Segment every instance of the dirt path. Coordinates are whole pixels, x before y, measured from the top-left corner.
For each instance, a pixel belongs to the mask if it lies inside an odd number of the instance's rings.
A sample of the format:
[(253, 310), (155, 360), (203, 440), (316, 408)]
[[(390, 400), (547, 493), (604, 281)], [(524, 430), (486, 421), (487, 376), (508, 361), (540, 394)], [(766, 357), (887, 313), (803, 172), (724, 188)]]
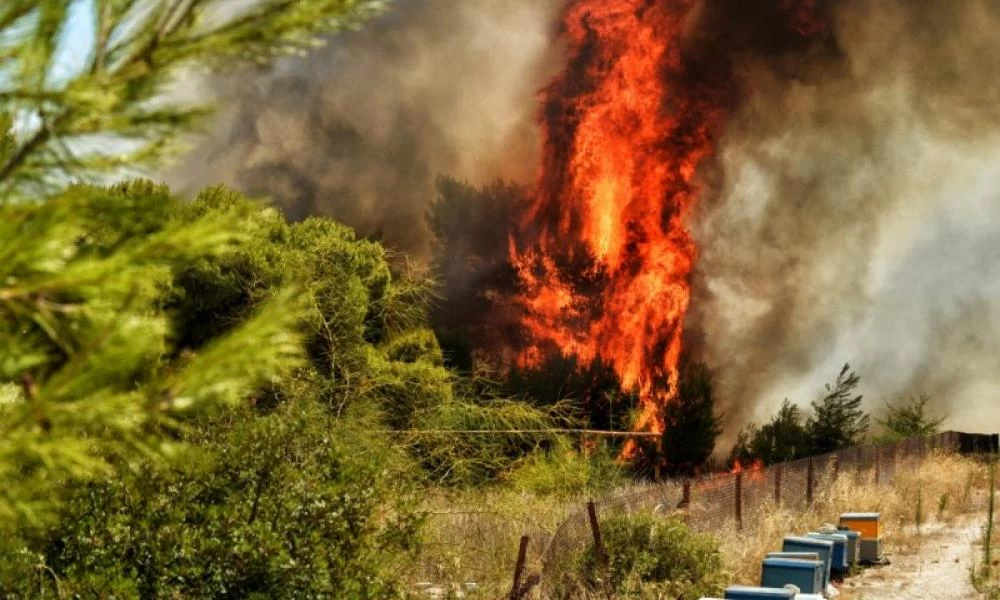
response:
[(970, 582), (970, 566), (977, 554), (975, 546), (980, 538), (980, 519), (967, 518), (954, 525), (934, 524), (927, 525), (923, 534), (925, 538), (919, 550), (914, 553), (890, 556), (891, 565), (869, 568), (860, 575), (849, 578), (841, 589), (841, 599), (848, 600), (950, 600), (974, 599), (979, 597)]

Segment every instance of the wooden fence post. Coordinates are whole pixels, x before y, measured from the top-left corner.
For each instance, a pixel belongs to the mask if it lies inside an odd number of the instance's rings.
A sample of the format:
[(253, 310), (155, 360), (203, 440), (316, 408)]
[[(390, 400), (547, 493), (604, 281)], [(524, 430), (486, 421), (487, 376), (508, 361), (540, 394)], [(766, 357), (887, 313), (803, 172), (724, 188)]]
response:
[(685, 478), (682, 484), (682, 499), (676, 508), (686, 508), (689, 506), (690, 502), (691, 484), (690, 479)]
[(593, 501), (589, 501), (587, 507), (590, 524), (595, 545), (595, 552), (598, 565), (602, 572), (606, 571), (608, 564), (608, 559), (602, 539), (595, 505)]
[(856, 481), (860, 484), (862, 480), (863, 468), (863, 453), (862, 449), (859, 445), (855, 450), (856, 470)]
[(509, 600), (520, 600), (521, 596), (521, 580), (526, 560), (526, 554), (529, 541), (529, 536), (526, 535), (521, 537), (516, 565), (515, 568), (512, 587), (509, 596)]
[(742, 530), (743, 521), (742, 516), (742, 481), (743, 483), (742, 471), (735, 473), (735, 515), (738, 529)]
[(814, 462), (812, 457), (809, 457), (807, 467), (807, 477), (806, 494), (807, 504), (810, 505), (813, 503), (814, 471)]

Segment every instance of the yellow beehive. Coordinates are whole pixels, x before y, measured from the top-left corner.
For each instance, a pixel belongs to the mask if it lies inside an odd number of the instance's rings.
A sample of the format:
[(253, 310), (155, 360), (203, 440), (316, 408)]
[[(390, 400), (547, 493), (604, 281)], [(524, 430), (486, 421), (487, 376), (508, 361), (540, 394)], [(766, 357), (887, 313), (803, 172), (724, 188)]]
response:
[(861, 540), (880, 540), (880, 513), (844, 513), (840, 515), (840, 525), (844, 526), (861, 534)]

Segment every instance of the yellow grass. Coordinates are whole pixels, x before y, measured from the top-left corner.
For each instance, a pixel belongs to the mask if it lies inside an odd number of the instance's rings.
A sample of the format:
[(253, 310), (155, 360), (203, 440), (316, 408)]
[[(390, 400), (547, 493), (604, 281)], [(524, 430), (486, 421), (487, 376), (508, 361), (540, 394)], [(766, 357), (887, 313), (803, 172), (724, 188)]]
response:
[[(769, 504), (744, 515), (744, 528), (738, 532), (730, 520), (720, 518), (718, 527), (709, 531), (717, 538), (732, 583), (757, 583), (761, 559), (767, 552), (780, 549), (783, 536), (813, 530), (825, 523), (836, 523), (840, 513), (850, 511), (881, 512), (883, 546), (890, 554), (913, 553), (921, 543), (921, 526), (938, 520), (949, 522), (982, 506), (982, 494), (988, 474), (984, 463), (951, 454), (932, 454), (921, 463), (901, 462), (891, 483), (874, 484), (874, 472), (844, 475), (828, 487), (817, 486), (812, 507), (806, 510), (791, 510)], [(495, 489), (487, 492), (437, 493), (425, 499), (429, 517), (424, 547), (420, 560), (406, 568), (412, 582), (430, 582), (445, 590), (465, 592), (466, 598), (499, 598), (509, 594), (520, 536), (531, 536), (526, 574), (542, 573), (541, 558), (550, 540), (567, 515), (581, 511), (588, 498), (583, 495), (564, 497)], [(632, 493), (643, 486), (630, 486), (615, 493)], [(692, 511), (700, 510), (696, 499)]]

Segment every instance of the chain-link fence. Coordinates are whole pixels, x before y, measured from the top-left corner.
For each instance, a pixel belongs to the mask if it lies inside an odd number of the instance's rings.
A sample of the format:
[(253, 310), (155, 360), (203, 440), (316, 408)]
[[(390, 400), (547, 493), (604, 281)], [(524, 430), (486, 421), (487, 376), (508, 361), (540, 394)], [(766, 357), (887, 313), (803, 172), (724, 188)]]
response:
[[(669, 512), (684, 508), (687, 522), (695, 529), (712, 531), (741, 526), (763, 508), (773, 502), (791, 508), (805, 508), (812, 503), (815, 494), (838, 477), (873, 477), (876, 483), (890, 483), (898, 472), (937, 449), (968, 454), (997, 452), (999, 436), (953, 432), (945, 432), (929, 437), (907, 439), (895, 444), (858, 446), (804, 459), (772, 465), (743, 467), (739, 472), (720, 473), (689, 479), (673, 479), (596, 502), (595, 507), (602, 516), (640, 511)], [(593, 542), (592, 531), (586, 506), (569, 516), (554, 533), (543, 558), (546, 573), (556, 569), (561, 560)]]

